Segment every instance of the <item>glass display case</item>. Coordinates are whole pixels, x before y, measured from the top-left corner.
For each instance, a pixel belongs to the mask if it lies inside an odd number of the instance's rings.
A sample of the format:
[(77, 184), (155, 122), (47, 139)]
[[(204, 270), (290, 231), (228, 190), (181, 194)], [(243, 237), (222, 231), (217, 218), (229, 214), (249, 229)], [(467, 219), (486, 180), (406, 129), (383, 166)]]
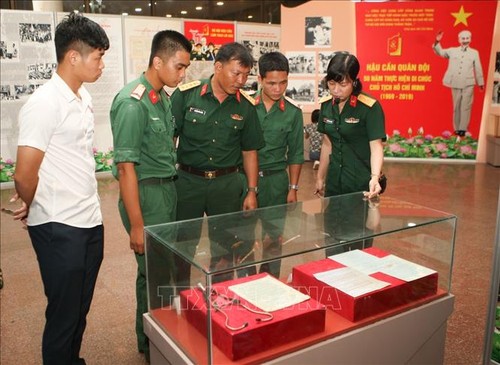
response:
[[(374, 200), (365, 200), (361, 192), (331, 198), (317, 199), (273, 207), (146, 227), (146, 255), (149, 311), (145, 316), (145, 329), (152, 346), (151, 363), (170, 363), (219, 364), (277, 362), (285, 356), (289, 364), (291, 354), (303, 354), (314, 345), (316, 355), (321, 344), (351, 335), (359, 336), (364, 328), (378, 328), (389, 339), (391, 330), (383, 320), (410, 317), (406, 314), (430, 316), (420, 310), (449, 297), (456, 227), (456, 219), (454, 215), (384, 196)], [(453, 308), (451, 303), (443, 316), (444, 328), (435, 346), (444, 348), (445, 321)], [(414, 317), (417, 322), (430, 322)], [(436, 354), (435, 348), (428, 353)]]

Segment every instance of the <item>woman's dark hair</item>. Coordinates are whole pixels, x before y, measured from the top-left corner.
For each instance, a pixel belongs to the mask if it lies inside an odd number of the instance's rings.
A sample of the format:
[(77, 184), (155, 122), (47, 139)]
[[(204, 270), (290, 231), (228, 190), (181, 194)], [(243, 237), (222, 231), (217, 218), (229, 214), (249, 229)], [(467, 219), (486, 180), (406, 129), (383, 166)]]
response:
[(66, 53), (71, 49), (77, 50), (80, 54), (84, 55), (91, 52), (95, 49), (109, 50), (109, 40), (104, 30), (100, 25), (78, 13), (72, 12), (63, 19), (56, 27), (54, 40), (55, 44), (57, 61), (62, 62)]
[(361, 92), (362, 88), (361, 82), (358, 78), (358, 74), (360, 69), (360, 65), (358, 59), (353, 55), (348, 52), (336, 52), (328, 64), (326, 78), (326, 82), (332, 80), (336, 82), (341, 82), (344, 80), (348, 80), (353, 82), (353, 94), (357, 95)]

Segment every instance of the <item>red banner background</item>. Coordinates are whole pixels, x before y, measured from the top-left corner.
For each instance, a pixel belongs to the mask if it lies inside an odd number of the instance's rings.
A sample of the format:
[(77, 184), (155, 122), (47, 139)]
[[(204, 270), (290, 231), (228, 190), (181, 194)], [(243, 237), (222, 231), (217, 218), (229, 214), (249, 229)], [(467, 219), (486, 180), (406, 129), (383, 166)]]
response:
[[(453, 113), (451, 90), (441, 83), (449, 61), (435, 54), (432, 47), (438, 32), (443, 31), (442, 48), (458, 47), (458, 33), (466, 29), (472, 32), (471, 47), (479, 52), (486, 86), (497, 1), (447, 1), (443, 2), (421, 1), (417, 2), (398, 2), (370, 3), (362, 2), (356, 4), (357, 55), (361, 63), (360, 78), (363, 84), (363, 90), (380, 100), (386, 114), (386, 131), (391, 136), (395, 129), (406, 135), (411, 127), (414, 134), (420, 128), (424, 128), (424, 134), (439, 135), (446, 131), (454, 132), (452, 117)], [(479, 133), (484, 94), (479, 87), (475, 87), (469, 131), (475, 139)]]
[(211, 42), (217, 47), (227, 43), (233, 42), (235, 38), (235, 28), (233, 22), (228, 23), (220, 22), (198, 21), (184, 21), (184, 34), (189, 40), (193, 40), (195, 44), (198, 43), (202, 43), (202, 38), (206, 38), (206, 44)]

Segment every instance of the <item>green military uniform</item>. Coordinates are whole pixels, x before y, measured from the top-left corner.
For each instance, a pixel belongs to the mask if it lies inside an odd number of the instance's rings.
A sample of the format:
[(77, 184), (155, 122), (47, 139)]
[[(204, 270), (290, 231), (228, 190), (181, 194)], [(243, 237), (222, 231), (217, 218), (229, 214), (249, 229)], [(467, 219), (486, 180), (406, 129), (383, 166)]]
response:
[[(171, 222), (175, 220), (177, 199), (176, 189), (173, 181), (176, 174), (175, 164), (176, 160), (175, 147), (173, 143), (174, 133), (174, 126), (170, 100), (166, 91), (162, 90), (158, 94), (142, 74), (140, 78), (128, 84), (116, 95), (111, 106), (110, 115), (114, 146), (114, 154), (113, 175), (119, 179), (116, 164), (124, 162), (133, 162), (139, 183), (140, 204), (145, 226)], [(139, 351), (148, 352), (148, 343), (143, 331), (142, 315), (148, 310), (147, 298), (145, 256), (136, 254), (136, 259), (138, 266), (136, 285), (137, 306), (136, 319), (136, 328)], [(167, 257), (166, 262), (170, 261), (170, 265), (157, 265), (157, 269), (162, 271), (153, 275), (149, 273), (152, 278), (164, 278), (167, 284), (170, 280), (172, 265), (172, 261), (165, 252), (157, 254)], [(130, 223), (122, 200), (119, 199), (119, 211), (126, 230), (130, 233)], [(150, 288), (150, 293), (157, 293), (157, 288)]]
[[(334, 101), (331, 95), (320, 100), (321, 106), (318, 127), (318, 131), (326, 134), (332, 143), (332, 151), (326, 179), (325, 196), (332, 196), (368, 190), (371, 172), (364, 163), (370, 166), (370, 149), (369, 142), (378, 139), (386, 140), (384, 120), (384, 114), (380, 103), (365, 94), (361, 94), (357, 96), (352, 95), (343, 108), (342, 113), (339, 113), (339, 107)], [(330, 201), (324, 213), (325, 223), (325, 230), (333, 242), (338, 243), (355, 239), (357, 236), (348, 236), (346, 232), (359, 232), (359, 238), (370, 234), (366, 228), (367, 204), (358, 193), (345, 198), (344, 205)], [(340, 248), (334, 247), (326, 250), (327, 256), (353, 249), (360, 249), (372, 246), (372, 239), (353, 242)], [(359, 160), (353, 149), (365, 162)]]
[[(256, 110), (264, 136), (265, 146), (258, 151), (259, 165), (259, 193), (257, 197), (259, 208), (286, 204), (289, 187), (289, 178), (286, 169), (288, 165), (304, 163), (303, 115), (301, 110), (292, 99), (285, 97), (274, 103), (270, 110), (266, 110), (261, 93), (256, 97)], [(285, 222), (286, 208), (282, 211), (278, 208), (269, 211), (265, 210), (259, 213), (263, 225), (262, 236), (264, 249), (263, 259), (281, 256), (281, 240)], [(263, 264), (260, 271), (268, 272), (279, 278), (280, 266), (280, 261), (276, 261), (269, 264)], [(270, 220), (274, 224), (265, 224)]]
[[(244, 189), (241, 178), (236, 169), (243, 164), (242, 151), (258, 150), (265, 145), (254, 106), (253, 98), (241, 92), (229, 96), (221, 103), (213, 94), (210, 79), (205, 79), (180, 86), (172, 95), (172, 108), (176, 126), (176, 133), (179, 137), (178, 154), (179, 167), (178, 172), (179, 178), (176, 182), (178, 193), (178, 201), (177, 220), (183, 220), (201, 217), (205, 214), (212, 215), (241, 211), (241, 197)], [(231, 234), (222, 232), (219, 226), (216, 235), (213, 229), (208, 231), (211, 240), (212, 268), (220, 258), (232, 259), (231, 240), (236, 239)], [(180, 240), (187, 239), (191, 241), (189, 255), (194, 255), (196, 245), (192, 241), (199, 237), (201, 227), (193, 227), (188, 232), (180, 233)], [(189, 278), (189, 271), (179, 273), (178, 283)], [(189, 269), (186, 265), (185, 270)]]
[[(325, 196), (330, 196), (344, 194), (352, 192), (364, 191), (368, 189), (371, 172), (364, 163), (370, 166), (370, 149), (369, 142), (378, 139), (386, 140), (384, 113), (380, 103), (364, 93), (357, 96), (352, 95), (343, 108), (342, 113), (339, 113), (339, 107), (333, 100), (331, 95), (320, 100), (321, 106), (318, 127), (318, 131), (327, 135), (332, 143), (332, 151), (326, 179)], [(360, 161), (353, 150), (366, 162)]]

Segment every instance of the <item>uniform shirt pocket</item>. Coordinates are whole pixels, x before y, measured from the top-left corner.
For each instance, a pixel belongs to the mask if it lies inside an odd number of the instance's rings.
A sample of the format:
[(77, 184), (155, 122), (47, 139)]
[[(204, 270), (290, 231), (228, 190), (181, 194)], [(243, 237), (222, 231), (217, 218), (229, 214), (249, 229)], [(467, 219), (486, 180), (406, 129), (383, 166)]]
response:
[(152, 147), (158, 150), (158, 152), (165, 150), (167, 147), (167, 138), (169, 138), (169, 134), (167, 126), (164, 120), (160, 118), (156, 117), (150, 117), (149, 122), (149, 132), (145, 142)]

